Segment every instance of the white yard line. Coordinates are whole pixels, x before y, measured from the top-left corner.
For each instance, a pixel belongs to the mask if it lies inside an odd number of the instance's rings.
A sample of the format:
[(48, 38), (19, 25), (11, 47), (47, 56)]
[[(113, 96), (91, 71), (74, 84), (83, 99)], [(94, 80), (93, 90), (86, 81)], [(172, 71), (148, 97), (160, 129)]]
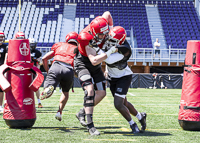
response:
[(132, 93), (129, 93), (128, 91), (128, 94), (132, 96), (137, 96)]

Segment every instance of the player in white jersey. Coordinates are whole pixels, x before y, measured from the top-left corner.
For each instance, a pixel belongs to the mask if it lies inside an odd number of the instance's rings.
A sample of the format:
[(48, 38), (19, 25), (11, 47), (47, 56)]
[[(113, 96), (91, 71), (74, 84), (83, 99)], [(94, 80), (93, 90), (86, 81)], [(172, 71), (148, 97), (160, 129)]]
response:
[(105, 60), (107, 68), (108, 75), (108, 79), (110, 83), (110, 89), (114, 98), (114, 103), (115, 107), (129, 123), (133, 133), (139, 133), (140, 131), (137, 125), (132, 119), (130, 113), (138, 118), (138, 119), (141, 124), (141, 131), (144, 131), (146, 128), (146, 113), (142, 112), (142, 113), (138, 112), (131, 103), (127, 101), (126, 95), (130, 86), (132, 78), (132, 74), (133, 74), (131, 70), (128, 66), (127, 62), (129, 59), (131, 55), (131, 48), (128, 42), (125, 40), (126, 36), (126, 32), (124, 28), (120, 26), (116, 26), (111, 29), (109, 33), (109, 36), (107, 41), (103, 47), (103, 52), (106, 52), (111, 47), (115, 46), (118, 50), (118, 52), (113, 54)]

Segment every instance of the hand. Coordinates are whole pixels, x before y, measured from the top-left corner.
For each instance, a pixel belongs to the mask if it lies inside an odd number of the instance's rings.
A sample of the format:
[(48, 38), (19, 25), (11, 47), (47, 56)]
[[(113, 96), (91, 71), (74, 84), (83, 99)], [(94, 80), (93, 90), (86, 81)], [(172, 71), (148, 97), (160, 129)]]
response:
[(111, 56), (109, 55), (116, 52), (119, 50), (114, 46), (110, 48), (106, 53), (107, 57)]
[(118, 51), (118, 49), (114, 46), (113, 46), (108, 50), (112, 52), (110, 53), (114, 53)]

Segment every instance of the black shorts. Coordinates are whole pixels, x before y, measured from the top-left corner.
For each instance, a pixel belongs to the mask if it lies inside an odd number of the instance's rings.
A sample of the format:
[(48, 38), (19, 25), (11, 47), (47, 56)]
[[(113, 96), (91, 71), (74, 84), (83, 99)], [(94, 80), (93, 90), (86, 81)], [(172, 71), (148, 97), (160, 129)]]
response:
[(72, 67), (63, 65), (65, 63), (62, 63), (55, 61), (49, 70), (48, 74), (47, 75), (46, 79), (44, 83), (44, 88), (45, 88), (51, 85), (54, 86), (54, 90), (56, 87), (60, 82), (60, 85), (62, 89), (63, 92), (69, 92), (70, 89), (73, 85), (74, 79), (74, 73)]
[(158, 50), (155, 50), (155, 55), (156, 53), (160, 54), (160, 49), (156, 49)]
[(105, 81), (105, 77), (100, 64), (96, 66), (93, 66), (89, 60), (88, 58), (83, 56), (80, 53), (75, 57), (74, 62), (74, 69), (76, 73), (76, 75), (77, 73), (79, 80), (81, 76), (86, 75), (90, 75), (93, 79), (94, 83), (97, 83)]
[(0, 92), (3, 92), (1, 88), (0, 87)]
[(124, 76), (120, 78), (109, 78), (110, 85), (110, 89), (113, 96), (118, 96), (122, 98), (125, 98), (131, 83), (132, 79), (132, 75), (126, 75), (128, 76)]

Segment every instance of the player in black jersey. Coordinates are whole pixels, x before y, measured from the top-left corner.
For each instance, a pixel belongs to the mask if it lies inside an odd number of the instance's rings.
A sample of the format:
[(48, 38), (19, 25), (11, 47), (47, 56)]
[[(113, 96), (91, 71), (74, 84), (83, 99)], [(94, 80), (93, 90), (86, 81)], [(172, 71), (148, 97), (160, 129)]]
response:
[[(37, 43), (35, 39), (33, 38), (29, 38), (29, 41), (31, 53), (31, 57), (32, 61), (37, 68), (40, 69), (40, 68), (41, 58), (40, 60), (41, 55), (42, 55), (40, 51), (36, 49)], [(40, 94), (40, 93), (39, 89), (37, 92), (36, 90), (36, 94), (38, 102), (38, 108), (43, 108), (43, 107), (39, 98)]]
[[(4, 64), (5, 60), (5, 56), (7, 52), (7, 47), (6, 49), (7, 45), (2, 43), (5, 41), (5, 37), (4, 32), (0, 31), (0, 66)], [(0, 87), (0, 113), (3, 113), (2, 102), (3, 104), (3, 92)]]

